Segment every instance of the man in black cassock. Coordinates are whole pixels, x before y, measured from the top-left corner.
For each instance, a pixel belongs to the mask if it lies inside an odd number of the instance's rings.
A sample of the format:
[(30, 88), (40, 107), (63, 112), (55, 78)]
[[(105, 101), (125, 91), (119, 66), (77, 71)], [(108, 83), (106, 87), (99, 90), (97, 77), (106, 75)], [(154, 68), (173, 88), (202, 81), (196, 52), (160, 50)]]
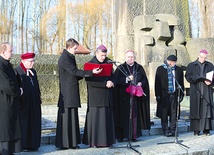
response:
[[(131, 138), (132, 141), (136, 141), (139, 136), (142, 136), (142, 132), (141, 129), (150, 129), (150, 100), (149, 85), (147, 77), (145, 71), (142, 66), (135, 61), (136, 57), (134, 51), (130, 50), (125, 53), (126, 60), (123, 64), (119, 65), (115, 71), (114, 78), (116, 82), (116, 87), (114, 91), (114, 111), (115, 127), (116, 137), (118, 142), (122, 142), (125, 139)], [(131, 85), (136, 85), (142, 88), (144, 92), (139, 96), (131, 95), (125, 90)], [(129, 125), (131, 122), (132, 135), (129, 135), (130, 130)], [(131, 121), (130, 123), (130, 109), (132, 112)], [(132, 103), (132, 107), (130, 107), (130, 102)]]
[[(177, 59), (178, 58), (174, 55), (169, 55), (167, 58), (166, 62), (159, 66), (156, 71), (155, 82), (155, 94), (157, 102), (157, 107), (156, 116), (160, 118), (161, 118), (161, 124), (163, 132), (164, 135), (168, 137), (171, 136), (175, 136), (176, 124), (177, 119), (180, 114), (180, 104), (179, 104), (183, 99), (184, 93), (183, 94), (184, 86), (184, 79), (183, 70), (179, 67), (176, 65)], [(178, 84), (180, 85), (181, 89), (178, 89)], [(178, 102), (178, 96), (179, 98), (179, 103)], [(178, 103), (179, 105), (179, 109), (178, 107)], [(180, 94), (180, 96), (177, 95)]]
[(209, 53), (205, 50), (201, 50), (199, 53), (198, 58), (196, 61), (190, 63), (187, 67), (187, 68), (185, 76), (187, 80), (190, 84), (190, 131), (194, 131), (194, 135), (198, 136), (202, 130), (204, 135), (210, 135), (210, 130), (214, 129), (213, 128), (212, 126), (213, 122), (214, 114), (213, 91), (213, 88), (211, 87), (212, 81), (212, 77), (208, 80), (205, 73), (212, 72), (214, 71), (213, 63), (206, 61), (208, 54)]
[(81, 143), (80, 136), (79, 122), (78, 113), (78, 108), (81, 107), (80, 102), (79, 86), (79, 82), (78, 81), (82, 79), (84, 77), (88, 77), (101, 72), (101, 69), (96, 68), (91, 71), (86, 71), (78, 69), (77, 66), (75, 57), (75, 53), (79, 45), (79, 44), (76, 40), (71, 38), (66, 43), (66, 49), (64, 49), (58, 61), (59, 73), (59, 81), (60, 91), (58, 103), (57, 129), (56, 130), (56, 139), (55, 146), (58, 147), (62, 149), (69, 149), (67, 148), (77, 149), (80, 147), (77, 145)]
[[(113, 112), (112, 106), (113, 106), (112, 90), (114, 85), (112, 81), (112, 73), (110, 76), (104, 75), (105, 76), (87, 77), (86, 79), (88, 91), (88, 106), (87, 110), (86, 117), (84, 132), (82, 143), (88, 145), (90, 145), (90, 147), (108, 147), (115, 143), (114, 127)], [(90, 63), (99, 64), (105, 64), (110, 59), (106, 57), (107, 53), (107, 48), (103, 45), (101, 45), (97, 48), (95, 56), (89, 61)]]
[(21, 126), (22, 140), (21, 138), (22, 144), (22, 148), (26, 150), (26, 151), (31, 150), (36, 150), (40, 147), (41, 135), (41, 95), (38, 81), (37, 76), (36, 70), (34, 69), (33, 68), (35, 60), (34, 61), (35, 54), (32, 52), (28, 52), (21, 55), (21, 61), (19, 65), (15, 68), (15, 70), (20, 77), (21, 81), (21, 86), (23, 89), (23, 94), (21, 97), (21, 107), (20, 112)]
[(11, 64), (9, 62), (12, 56), (12, 48), (9, 43), (3, 43), (1, 44), (0, 45), (0, 96), (0, 154), (3, 155), (10, 155), (16, 152), (20, 152), (22, 150), (21, 147), (21, 133), (19, 115), (19, 108), (20, 104), (19, 100), (22, 93), (22, 89), (20, 89), (18, 81), (14, 71)]

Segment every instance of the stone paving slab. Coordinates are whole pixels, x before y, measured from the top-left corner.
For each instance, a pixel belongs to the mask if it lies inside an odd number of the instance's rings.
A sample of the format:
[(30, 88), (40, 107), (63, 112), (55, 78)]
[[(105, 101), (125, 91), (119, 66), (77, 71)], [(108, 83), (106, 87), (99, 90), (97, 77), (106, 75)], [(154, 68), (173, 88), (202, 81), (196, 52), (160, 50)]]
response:
[[(138, 142), (131, 143), (127, 142), (117, 143), (113, 145), (113, 148), (90, 148), (89, 146), (82, 144), (80, 145), (80, 149), (76, 150), (70, 149), (64, 150), (60, 150), (56, 148), (53, 144), (46, 145), (42, 145), (37, 152), (25, 152), (17, 153), (17, 155), (38, 155), (42, 154), (47, 155), (93, 155), (134, 155), (139, 154), (133, 150), (136, 150), (143, 155), (213, 155), (214, 153), (214, 131), (211, 131), (211, 135), (209, 136), (194, 136), (192, 132), (179, 133), (179, 135), (177, 139), (179, 143), (175, 142), (176, 141), (175, 137), (166, 137), (161, 135), (147, 136), (143, 136), (139, 138), (138, 137)], [(139, 148), (134, 146), (139, 145)], [(160, 144), (163, 143), (165, 144)]]
[[(143, 155), (214, 155), (214, 131), (211, 131), (211, 136), (194, 136), (193, 132), (189, 132), (189, 121), (188, 117), (189, 109), (188, 107), (181, 107), (181, 117), (178, 123), (178, 132), (179, 136), (176, 140), (175, 137), (166, 137), (162, 135), (162, 131), (160, 123), (160, 119), (155, 117), (154, 113), (156, 106), (155, 104), (151, 104), (151, 121), (155, 124), (151, 126), (151, 130), (142, 130), (143, 136), (138, 138), (138, 141), (133, 143), (126, 142), (113, 144), (113, 148), (90, 148), (89, 146), (82, 144), (79, 145), (80, 149), (76, 150), (70, 149), (64, 150), (60, 150), (54, 146), (55, 140), (55, 129), (56, 125), (57, 109), (56, 105), (52, 106), (42, 106), (43, 112), (43, 125), (42, 123), (43, 132), (48, 131), (49, 133), (43, 134), (42, 137), (41, 146), (38, 151), (34, 152), (26, 152), (16, 153), (16, 155), (42, 155), (40, 154), (49, 155), (96, 155), (135, 155), (139, 154), (133, 150), (136, 150)], [(86, 110), (87, 106), (83, 104), (81, 109), (79, 107), (79, 117), (81, 132), (82, 133), (84, 127), (85, 117)], [(139, 145), (139, 147), (134, 147), (135, 145)], [(181, 144), (177, 143), (181, 141)], [(159, 144), (163, 142), (165, 144)]]

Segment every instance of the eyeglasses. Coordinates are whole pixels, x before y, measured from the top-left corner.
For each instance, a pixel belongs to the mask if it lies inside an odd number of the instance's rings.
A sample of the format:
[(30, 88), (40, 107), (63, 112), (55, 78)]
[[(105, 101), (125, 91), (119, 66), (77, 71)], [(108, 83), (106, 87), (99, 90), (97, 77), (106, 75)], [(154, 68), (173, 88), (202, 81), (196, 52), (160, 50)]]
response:
[(208, 57), (206, 56), (202, 57), (204, 56), (198, 56), (202, 59), (206, 59)]
[(35, 60), (25, 60), (25, 61), (33, 63), (31, 62), (35, 62)]

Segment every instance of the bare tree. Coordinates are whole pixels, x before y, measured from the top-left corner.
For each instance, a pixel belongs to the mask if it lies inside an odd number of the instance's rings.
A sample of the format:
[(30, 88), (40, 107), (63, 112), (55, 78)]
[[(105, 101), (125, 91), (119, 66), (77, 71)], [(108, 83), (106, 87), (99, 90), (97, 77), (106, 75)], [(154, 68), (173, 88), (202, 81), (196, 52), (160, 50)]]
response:
[[(31, 50), (35, 51), (36, 50), (40, 53), (45, 53), (52, 54), (59, 53), (64, 46), (66, 39), (66, 27), (68, 32), (71, 37), (75, 37), (85, 46), (90, 49), (95, 49), (98, 44), (105, 44), (107, 47), (109, 44), (109, 40), (111, 33), (111, 29), (110, 25), (111, 21), (109, 9), (110, 8), (110, 0), (79, 0), (75, 1), (67, 0), (35, 0), (31, 1), (25, 0), (1, 0), (0, 3), (0, 37), (1, 41), (7, 41), (10, 39), (12, 42), (14, 37), (16, 37), (16, 42), (17, 50), (21, 53), (25, 51)], [(65, 20), (66, 16), (65, 11), (65, 5), (68, 5), (69, 11), (68, 16), (69, 26), (68, 29), (65, 25)], [(69, 1), (69, 4), (65, 3)]]
[(13, 28), (14, 22), (14, 15), (16, 4), (17, 3), (13, 0), (9, 1), (5, 0), (2, 0), (0, 3), (0, 21), (1, 19), (0, 26), (0, 38), (1, 42), (5, 41), (9, 41), (9, 42), (13, 43), (13, 35), (14, 29), (13, 31), (14, 26)]
[(91, 49), (96, 49), (97, 43), (101, 44), (105, 44), (108, 45), (107, 36), (112, 35), (109, 33), (111, 29), (107, 24), (111, 24), (110, 11), (109, 13), (110, 3), (111, 5), (110, 0), (98, 0), (100, 1), (94, 0), (84, 0), (83, 3), (78, 4), (75, 8), (75, 13), (72, 9), (72, 17), (75, 27), (75, 32), (79, 32), (79, 30), (81, 30), (82, 36), (82, 44), (88, 48)]

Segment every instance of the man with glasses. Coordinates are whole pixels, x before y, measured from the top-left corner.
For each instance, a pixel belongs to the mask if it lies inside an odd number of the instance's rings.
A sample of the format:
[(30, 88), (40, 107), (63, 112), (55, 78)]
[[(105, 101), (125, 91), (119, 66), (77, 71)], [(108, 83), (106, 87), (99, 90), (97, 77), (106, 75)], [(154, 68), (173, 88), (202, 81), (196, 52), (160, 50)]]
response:
[(12, 48), (10, 44), (8, 43), (3, 43), (1, 44), (0, 45), (0, 154), (5, 155), (10, 155), (16, 152), (20, 152), (21, 150), (21, 133), (20, 129), (19, 110), (19, 106), (20, 106), (19, 102), (19, 98), (22, 93), (22, 89), (19, 86), (17, 78), (15, 73), (9, 61), (12, 57)]
[(36, 70), (33, 68), (35, 60), (35, 53), (33, 52), (28, 52), (21, 55), (21, 61), (19, 65), (15, 68), (15, 70), (18, 74), (20, 76), (21, 82), (20, 82), (24, 92), (22, 96), (21, 97), (21, 105), (20, 116), (21, 122), (22, 142), (22, 146), (25, 151), (36, 150), (40, 147), (41, 135), (41, 95), (38, 81), (37, 76)]
[[(122, 142), (125, 140), (129, 140), (133, 142), (137, 141), (138, 137), (142, 136), (141, 129), (150, 129), (150, 102), (149, 85), (146, 73), (144, 69), (140, 64), (136, 62), (136, 53), (132, 50), (128, 50), (125, 54), (125, 62), (120, 65), (116, 68), (115, 73), (116, 86), (114, 98), (115, 99), (114, 106), (115, 133), (118, 142)], [(136, 92), (140, 93), (133, 94), (134, 88), (136, 88)], [(130, 88), (132, 91), (128, 92), (127, 90)], [(132, 114), (130, 116), (130, 109)], [(144, 91), (144, 96), (143, 94)]]
[(213, 72), (214, 68), (212, 63), (207, 61), (206, 61), (208, 54), (209, 53), (205, 50), (201, 50), (199, 53), (198, 58), (196, 61), (190, 63), (187, 67), (186, 73), (185, 76), (187, 80), (190, 84), (190, 130), (193, 131), (195, 136), (198, 136), (202, 130), (204, 135), (210, 135), (210, 130), (212, 130), (212, 121), (214, 113), (213, 96), (213, 91), (211, 86), (213, 78), (212, 76), (211, 79), (207, 79), (207, 73), (211, 73), (213, 77)]
[[(88, 77), (86, 78), (88, 94), (88, 103), (84, 131), (82, 143), (88, 145), (90, 145), (90, 147), (108, 147), (112, 146), (115, 142), (114, 128), (113, 111), (113, 96), (112, 96), (114, 84), (112, 81), (112, 77), (113, 75), (112, 73), (109, 75), (105, 75), (93, 77)], [(107, 63), (110, 59), (107, 56), (107, 49), (104, 45), (100, 45), (96, 50), (95, 55), (89, 62), (89, 63), (98, 64), (103, 64)]]

